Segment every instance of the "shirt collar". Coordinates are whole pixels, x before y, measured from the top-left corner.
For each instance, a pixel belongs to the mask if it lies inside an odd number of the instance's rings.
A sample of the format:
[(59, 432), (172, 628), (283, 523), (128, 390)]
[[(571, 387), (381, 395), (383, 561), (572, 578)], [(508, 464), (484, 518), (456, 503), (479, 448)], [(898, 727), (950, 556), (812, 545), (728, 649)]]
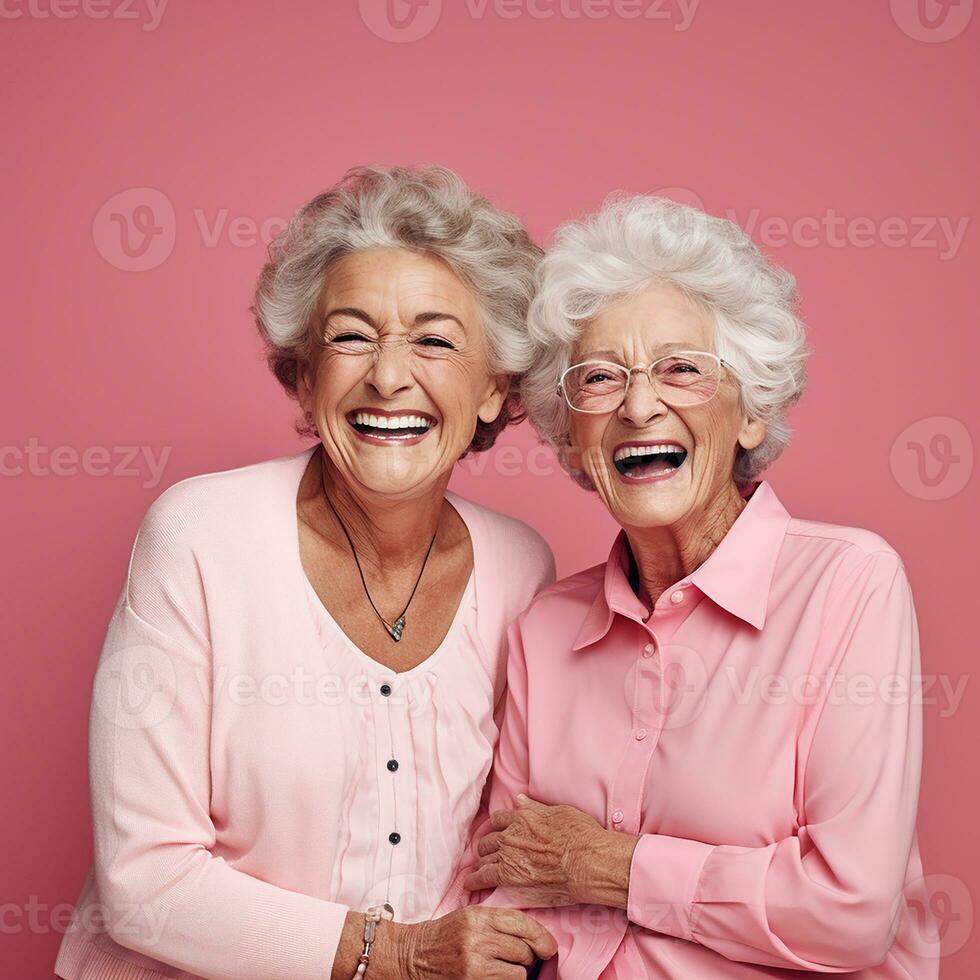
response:
[[(767, 481), (762, 481), (749, 488), (746, 505), (718, 546), (698, 568), (678, 584), (692, 583), (720, 607), (758, 629), (764, 626), (773, 573), (790, 517)], [(611, 626), (615, 612), (640, 620), (648, 613), (628, 581), (629, 547), (625, 531), (620, 531), (612, 547), (605, 568), (602, 588), (597, 592), (572, 648), (578, 650), (604, 637)]]

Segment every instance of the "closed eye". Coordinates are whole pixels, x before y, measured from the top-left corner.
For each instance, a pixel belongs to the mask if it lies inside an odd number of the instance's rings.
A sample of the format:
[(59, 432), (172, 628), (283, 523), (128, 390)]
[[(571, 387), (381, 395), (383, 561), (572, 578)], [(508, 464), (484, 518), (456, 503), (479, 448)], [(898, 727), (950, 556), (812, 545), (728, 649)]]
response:
[(438, 347), (446, 349), (455, 349), (453, 344), (444, 338), (436, 336), (428, 336), (419, 340), (418, 343), (423, 346), (434, 347)]

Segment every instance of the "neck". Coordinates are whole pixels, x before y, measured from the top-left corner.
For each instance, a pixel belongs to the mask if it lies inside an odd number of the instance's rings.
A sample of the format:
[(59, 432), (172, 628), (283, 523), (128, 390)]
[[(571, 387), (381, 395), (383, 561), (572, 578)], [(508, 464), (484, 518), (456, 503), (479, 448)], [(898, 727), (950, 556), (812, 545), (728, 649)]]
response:
[(639, 582), (639, 596), (651, 610), (663, 592), (698, 568), (708, 558), (728, 532), (746, 504), (733, 482), (729, 482), (712, 500), (708, 506), (674, 524), (647, 528), (625, 528), (636, 566)]
[[(448, 476), (422, 495), (404, 499), (396, 499), (364, 491), (341, 478), (326, 456), (321, 446), (317, 453), (319, 462), (315, 467), (316, 475), (311, 494), (319, 494), (322, 513), (319, 527), (333, 527), (332, 535), (340, 547), (350, 548), (342, 529), (337, 524), (337, 517), (341, 520), (356, 549), (358, 559), (363, 567), (373, 569), (380, 577), (409, 568), (416, 570), (440, 524)], [(325, 498), (329, 498), (336, 515), (331, 509)]]

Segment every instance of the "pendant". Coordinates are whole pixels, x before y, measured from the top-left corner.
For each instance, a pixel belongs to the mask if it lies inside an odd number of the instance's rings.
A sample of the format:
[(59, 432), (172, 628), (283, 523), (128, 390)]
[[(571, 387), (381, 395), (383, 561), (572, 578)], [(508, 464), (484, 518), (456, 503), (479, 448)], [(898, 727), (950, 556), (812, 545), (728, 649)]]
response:
[(405, 617), (403, 613), (392, 626), (388, 627), (389, 632), (395, 641), (400, 641), (405, 625)]

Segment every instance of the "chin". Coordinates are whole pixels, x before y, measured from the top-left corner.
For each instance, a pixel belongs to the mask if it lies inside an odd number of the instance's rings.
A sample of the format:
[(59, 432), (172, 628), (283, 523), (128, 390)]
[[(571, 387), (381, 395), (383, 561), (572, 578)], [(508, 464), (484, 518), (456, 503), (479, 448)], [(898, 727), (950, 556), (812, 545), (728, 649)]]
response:
[(385, 460), (377, 459), (362, 463), (356, 467), (356, 476), (362, 485), (374, 492), (391, 495), (399, 495), (408, 493), (431, 484), (439, 477), (441, 469), (434, 461), (419, 459), (394, 458)]
[(691, 511), (687, 502), (645, 501), (621, 502), (619, 512), (614, 515), (622, 525), (637, 528), (669, 527), (678, 523)]
[(411, 493), (435, 483), (446, 468), (443, 458), (433, 459), (430, 453), (418, 453), (406, 448), (372, 449), (369, 454), (356, 453), (353, 460), (353, 475), (362, 486), (374, 493), (398, 496)]
[(669, 526), (680, 521), (691, 512), (694, 505), (693, 491), (689, 480), (680, 472), (666, 479), (651, 479), (632, 481), (625, 479), (614, 470), (609, 478), (612, 482), (612, 505), (609, 509), (620, 524), (635, 527), (656, 527)]

